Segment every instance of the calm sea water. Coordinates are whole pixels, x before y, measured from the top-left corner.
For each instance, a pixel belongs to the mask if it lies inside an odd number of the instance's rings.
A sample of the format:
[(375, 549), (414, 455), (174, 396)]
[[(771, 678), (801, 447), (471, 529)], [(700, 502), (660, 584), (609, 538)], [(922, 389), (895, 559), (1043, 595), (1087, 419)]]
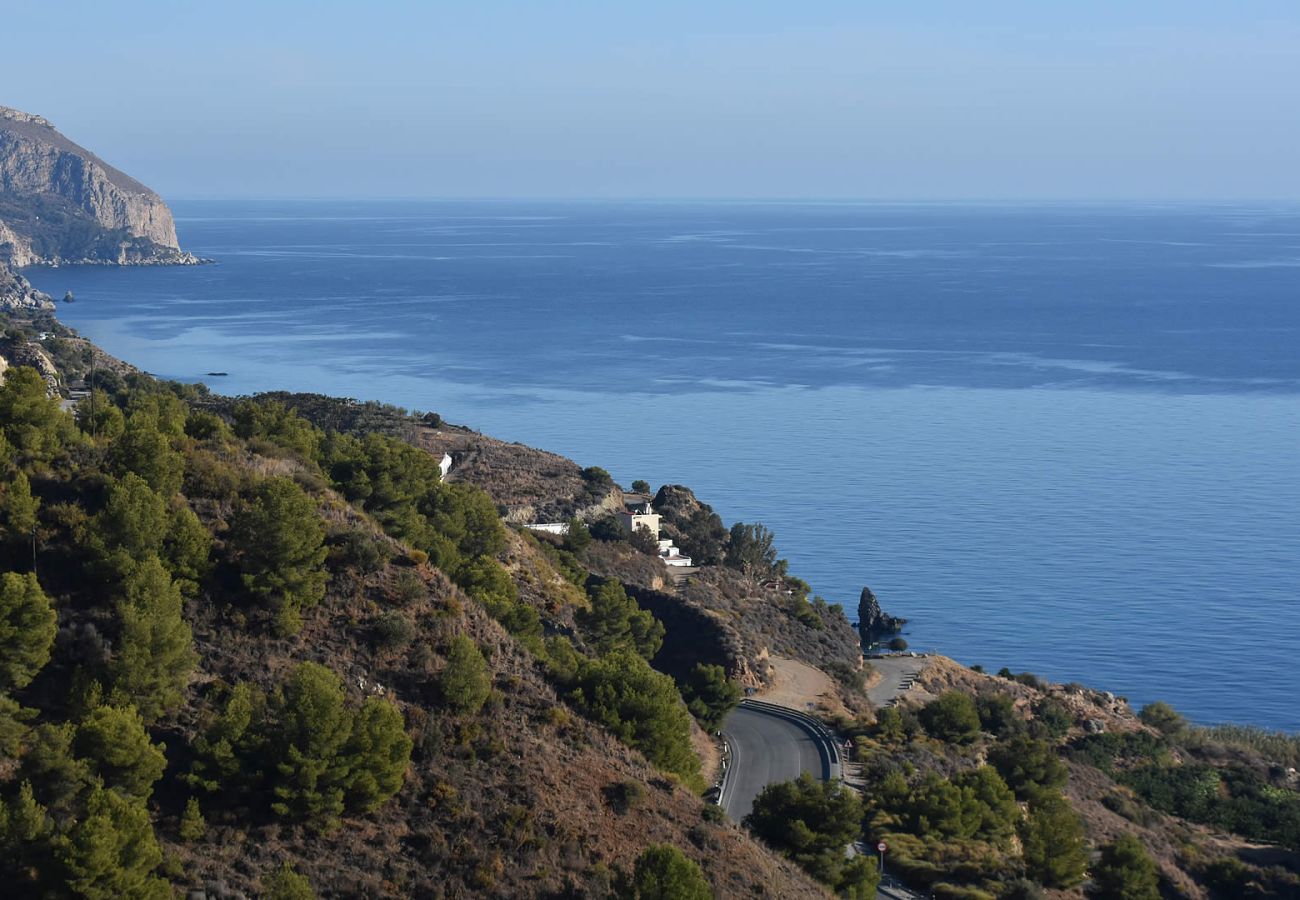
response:
[(1036, 207), (829, 204), (215, 203), (177, 204), (183, 244), (220, 264), (198, 268), (30, 270), (31, 280), (50, 294), (77, 293), (60, 315), (111, 351), (161, 375), (189, 380), (226, 370), (212, 386), (231, 393), (286, 388), (392, 401), (609, 468), (618, 479), (690, 484), (728, 520), (762, 521), (772, 528), (793, 568), (827, 598), (853, 608), (862, 584), (871, 585), (889, 611), (909, 617), (908, 640), (965, 661), (1087, 682), (1143, 702), (1165, 698), (1201, 722), (1242, 721), (1300, 731), (1300, 459), (1300, 208)]

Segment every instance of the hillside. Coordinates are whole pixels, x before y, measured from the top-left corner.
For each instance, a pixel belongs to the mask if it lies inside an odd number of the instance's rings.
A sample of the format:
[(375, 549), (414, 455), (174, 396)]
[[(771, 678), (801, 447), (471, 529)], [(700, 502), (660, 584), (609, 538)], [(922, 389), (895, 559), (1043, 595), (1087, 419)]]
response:
[(37, 264), (106, 263), (127, 265), (150, 264), (190, 264), (198, 261), (179, 247), (172, 212), (155, 192), (62, 135), (45, 118), (0, 106), (0, 266), (20, 267)]
[(646, 664), (668, 642), (616, 583), (583, 570), (586, 553), (545, 546), (505, 527), (478, 488), (438, 482), (434, 457), (376, 428), (358, 437), (319, 429), (272, 400), (232, 402), (105, 364), (73, 419), (18, 353), (39, 353), (61, 365), (49, 377), (62, 386), (85, 374), (89, 346), (64, 333), (46, 354), (11, 321), (3, 351), (13, 361), (0, 388), (0, 549), (5, 573), (0, 618), (0, 873), (19, 895), (164, 896), (170, 887), (214, 897), (261, 896), (300, 876), (321, 896), (628, 896), (637, 859), (653, 845), (670, 845), (702, 873), (717, 896), (823, 897), (824, 889), (701, 802), (700, 732), (671, 680)]

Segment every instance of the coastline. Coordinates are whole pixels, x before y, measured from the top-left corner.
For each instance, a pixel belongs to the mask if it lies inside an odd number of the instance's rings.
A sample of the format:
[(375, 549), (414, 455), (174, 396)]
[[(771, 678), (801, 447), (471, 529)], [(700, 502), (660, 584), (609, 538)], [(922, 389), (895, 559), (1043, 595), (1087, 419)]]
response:
[[(1286, 642), (1253, 640), (1295, 623), (1293, 563), (1280, 553), (1300, 491), (1286, 448), (1300, 422), (1300, 395), (1256, 390), (1230, 394), (1202, 384), (1144, 389), (1131, 382), (992, 387), (905, 383), (806, 384), (782, 351), (761, 348), (764, 337), (737, 339), (709, 332), (711, 319), (694, 316), (652, 340), (656, 316), (594, 320), (590, 331), (573, 332), (597, 308), (584, 303), (544, 313), (545, 300), (573, 265), (601, 265), (610, 249), (547, 251), (581, 255), (509, 261), (465, 254), (461, 227), (430, 244), (424, 232), (433, 217), (482, 211), (464, 205), (404, 208), (388, 225), (421, 240), (423, 257), (387, 247), (392, 235), (356, 242), (352, 219), (324, 219), (318, 204), (306, 223), (258, 218), (246, 223), (228, 207), (219, 222), (182, 216), (188, 245), (209, 256), (227, 252), (219, 268), (67, 269), (35, 274), (56, 296), (74, 288), (79, 302), (58, 312), (101, 344), (163, 376), (206, 382), (226, 394), (285, 388), (344, 396), (377, 397), (414, 409), (432, 409), (494, 435), (612, 469), (617, 480), (692, 484), (730, 521), (763, 521), (796, 571), (851, 613), (863, 583), (876, 590), (886, 608), (912, 620), (904, 637), (917, 649), (938, 649), (971, 664), (1032, 670), (1055, 681), (1095, 683), (1144, 703), (1165, 698), (1203, 724), (1244, 720), (1300, 731), (1284, 678), (1259, 679), (1243, 668), (1213, 682), (1200, 676), (1195, 636), (1179, 624), (1187, 617), (1232, 625), (1220, 646), (1224, 655), (1249, 655), (1257, 671), (1296, 672)], [(730, 360), (751, 352), (772, 360), (768, 383), (711, 379), (714, 353)], [(528, 302), (502, 299), (484, 278), (497, 269), (528, 278)], [(509, 223), (466, 226), (498, 240), (516, 235)], [(910, 357), (881, 349), (865, 355), (901, 365)], [(531, 224), (518, 238), (551, 240), (550, 231)], [(567, 218), (556, 240), (584, 237)], [(386, 208), (373, 204), (360, 212), (382, 216)], [(1240, 452), (1244, 434), (1252, 435), (1251, 453)]]

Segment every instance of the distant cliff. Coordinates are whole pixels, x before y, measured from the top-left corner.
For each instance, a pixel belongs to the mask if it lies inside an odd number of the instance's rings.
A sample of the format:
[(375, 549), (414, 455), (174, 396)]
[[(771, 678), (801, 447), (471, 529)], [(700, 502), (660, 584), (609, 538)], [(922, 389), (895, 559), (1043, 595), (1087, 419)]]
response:
[(0, 106), (0, 265), (100, 263), (121, 265), (192, 264), (200, 261), (179, 248), (172, 213), (158, 194), (63, 136), (45, 118)]

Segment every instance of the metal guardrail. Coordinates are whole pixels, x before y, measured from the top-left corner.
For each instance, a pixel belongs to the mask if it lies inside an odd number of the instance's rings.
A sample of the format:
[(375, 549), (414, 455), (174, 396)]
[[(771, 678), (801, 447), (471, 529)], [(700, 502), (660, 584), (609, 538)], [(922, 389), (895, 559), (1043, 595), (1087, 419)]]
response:
[(769, 714), (779, 716), (797, 724), (812, 736), (817, 745), (824, 764), (826, 781), (841, 778), (843, 762), (838, 738), (817, 718), (797, 710), (764, 701), (746, 698), (738, 705), (760, 710)]

